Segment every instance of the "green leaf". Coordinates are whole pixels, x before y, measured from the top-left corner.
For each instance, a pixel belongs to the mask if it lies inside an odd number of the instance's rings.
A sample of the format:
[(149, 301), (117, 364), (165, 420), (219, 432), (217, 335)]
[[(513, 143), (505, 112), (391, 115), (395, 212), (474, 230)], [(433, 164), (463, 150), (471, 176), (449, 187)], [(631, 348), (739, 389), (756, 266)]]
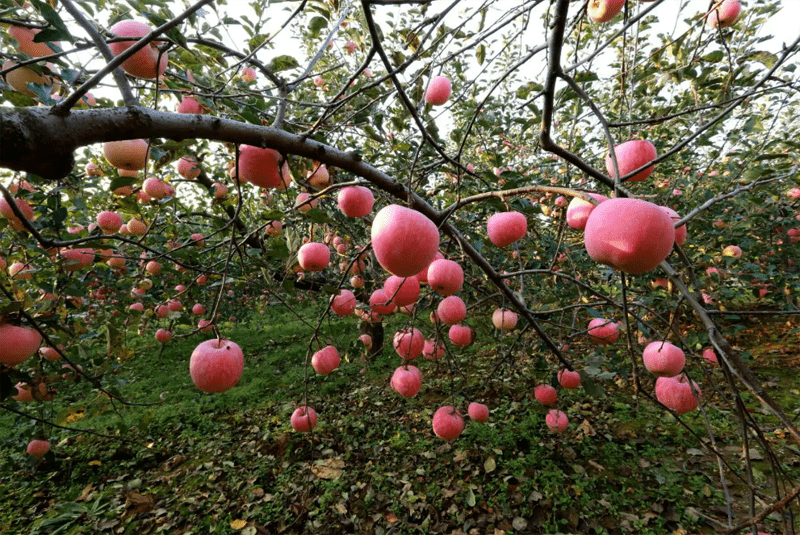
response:
[(315, 223), (321, 224), (326, 223), (332, 224), (333, 222), (326, 211), (317, 208), (313, 208), (305, 213), (305, 216), (310, 220)]
[[(43, 39), (54, 40), (65, 40), (73, 44), (74, 39), (67, 29), (59, 14), (48, 3), (41, 3), (39, 6), (39, 12), (44, 19), (51, 24), (53, 28), (49, 29), (49, 32)], [(42, 33), (48, 30), (44, 30)]]
[(476, 498), (474, 493), (472, 489), (471, 488), (468, 492), (466, 501), (468, 506), (473, 508), (476, 504)]
[(287, 55), (284, 55), (273, 58), (270, 62), (268, 68), (273, 72), (278, 72), (298, 67), (299, 65), (298, 61), (292, 56)]
[(717, 62), (721, 61), (724, 57), (724, 55), (723, 51), (718, 50), (710, 53), (705, 56), (702, 57), (703, 60), (709, 62)]
[(289, 249), (287, 245), (283, 239), (276, 237), (269, 240), (267, 251), (270, 256), (276, 258), (285, 258), (289, 257), (290, 253)]
[(495, 457), (488, 457), (484, 463), (484, 468), (486, 473), (489, 473), (495, 470), (496, 466), (496, 462), (494, 458)]
[(324, 18), (320, 16), (314, 16), (309, 23), (308, 29), (314, 37), (319, 36), (320, 32), (327, 27), (328, 21)]
[(476, 58), (479, 64), (480, 65), (484, 64), (486, 51), (485, 45), (482, 44), (477, 47), (476, 52)]

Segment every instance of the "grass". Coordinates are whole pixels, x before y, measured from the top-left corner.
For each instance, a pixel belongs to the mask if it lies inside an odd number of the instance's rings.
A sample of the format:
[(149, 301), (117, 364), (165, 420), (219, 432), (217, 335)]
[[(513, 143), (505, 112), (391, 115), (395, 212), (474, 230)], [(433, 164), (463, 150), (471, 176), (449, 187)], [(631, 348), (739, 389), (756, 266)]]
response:
[[(582, 533), (611, 534), (713, 533), (712, 527), (694, 510), (714, 514), (723, 504), (713, 460), (698, 450), (697, 440), (663, 414), (615, 386), (613, 377), (596, 379), (607, 390), (604, 397), (588, 397), (583, 390), (559, 392), (561, 407), (572, 421), (566, 435), (552, 435), (543, 424), (546, 410), (533, 401), (533, 386), (549, 377), (541, 358), (531, 358), (522, 351), (507, 359), (503, 351), (462, 352), (451, 360), (417, 363), (424, 373), (423, 389), (417, 397), (406, 401), (388, 389), (388, 377), (399, 362), (389, 346), (381, 359), (368, 366), (359, 362), (362, 351), (352, 321), (333, 320), (324, 324), (325, 339), (335, 340), (344, 360), (339, 370), (324, 378), (311, 373), (308, 386), (304, 384), (306, 351), (312, 327), (277, 306), (266, 316), (256, 315), (221, 329), (245, 350), (245, 371), (239, 385), (226, 393), (210, 395), (197, 391), (188, 375), (188, 358), (200, 338), (177, 340), (161, 348), (148, 336), (127, 335), (136, 356), (124, 362), (108, 379), (132, 405), (116, 409), (86, 383), (75, 385), (91, 399), (82, 418), (68, 425), (93, 429), (114, 438), (52, 430), (53, 453), (37, 464), (24, 454), (24, 444), (36, 425), (8, 413), (0, 415), (0, 532), (5, 533), (358, 533)], [(493, 410), (488, 424), (469, 423), (459, 440), (444, 443), (429, 430), (432, 414), (439, 405), (453, 403), (452, 390), (459, 407), (474, 399), (487, 403)], [(320, 416), (319, 425), (312, 434), (293, 433), (288, 423), (290, 413), (307, 398)], [(709, 406), (709, 418), (723, 436), (735, 444), (735, 427), (725, 428), (725, 415)], [(686, 417), (690, 427), (703, 433), (702, 418), (696, 413)], [(45, 414), (58, 414), (71, 405), (55, 400)], [(392, 318), (386, 328), (387, 341), (405, 318)], [(316, 305), (306, 304), (300, 307), (306, 317)], [(497, 335), (480, 331), (481, 341)]]

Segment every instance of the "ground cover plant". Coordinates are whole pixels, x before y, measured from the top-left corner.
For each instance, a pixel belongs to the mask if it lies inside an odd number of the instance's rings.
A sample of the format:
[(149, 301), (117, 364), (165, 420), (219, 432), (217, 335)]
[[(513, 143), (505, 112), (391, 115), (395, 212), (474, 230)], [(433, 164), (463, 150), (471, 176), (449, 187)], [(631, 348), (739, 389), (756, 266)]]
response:
[(781, 22), (798, 18), (799, 7), (771, 0), (533, 1), (330, 0), (227, 2), (0, 1), (0, 398), (2, 413), (4, 528), (14, 532), (318, 532), (326, 527), (345, 532), (795, 533), (798, 445), (796, 387), (798, 256), (797, 34)]

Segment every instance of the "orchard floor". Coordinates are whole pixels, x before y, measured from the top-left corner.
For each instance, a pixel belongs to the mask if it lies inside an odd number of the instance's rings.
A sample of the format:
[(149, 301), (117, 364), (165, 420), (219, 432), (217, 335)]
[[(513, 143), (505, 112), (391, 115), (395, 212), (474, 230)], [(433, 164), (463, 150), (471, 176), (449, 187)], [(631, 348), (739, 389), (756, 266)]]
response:
[[(546, 360), (521, 351), (468, 351), (457, 358), (422, 362), (423, 390), (409, 401), (392, 392), (387, 382), (399, 359), (389, 346), (377, 362), (365, 367), (353, 320), (326, 323), (324, 331), (335, 338), (343, 358), (341, 368), (325, 378), (312, 375), (306, 391), (303, 365), (312, 326), (274, 308), (265, 316), (256, 315), (237, 325), (223, 324), (222, 331), (245, 349), (245, 372), (238, 386), (223, 394), (201, 394), (189, 379), (187, 359), (201, 338), (176, 340), (161, 349), (151, 336), (127, 336), (136, 354), (105, 380), (126, 400), (140, 405), (114, 406), (85, 382), (68, 387), (55, 402), (22, 408), (72, 427), (91, 428), (112, 438), (52, 429), (53, 452), (37, 464), (23, 453), (34, 423), (3, 411), (0, 416), (0, 533), (21, 534), (184, 534), (361, 533), (394, 534), (435, 533), (470, 534), (539, 533), (650, 534), (719, 532), (710, 519), (724, 521), (726, 512), (715, 460), (702, 450), (698, 440), (646, 400), (634, 397), (623, 378), (613, 374), (598, 374), (588, 389), (559, 390), (559, 407), (570, 417), (570, 427), (563, 436), (550, 433), (543, 422), (546, 410), (533, 400), (533, 386), (549, 378)], [(753, 324), (758, 345), (750, 363), (793, 418), (800, 414), (796, 376), (798, 355), (791, 342), (798, 337), (796, 321), (776, 330)], [(468, 423), (460, 438), (448, 443), (433, 436), (430, 423), (435, 408), (452, 402), (455, 387), (459, 406), (474, 399), (488, 404), (492, 412), (487, 424)], [(757, 412), (768, 438), (796, 481), (800, 473), (799, 451), (759, 406)], [(742, 452), (734, 416), (709, 404), (707, 414), (722, 450)], [(311, 435), (293, 432), (288, 416), (305, 396), (319, 414), (319, 425)], [(727, 476), (739, 519), (748, 516), (742, 486)], [(768, 464), (756, 459), (755, 483), (769, 494), (771, 474)], [(683, 418), (692, 429), (705, 437), (705, 424), (697, 411)], [(766, 519), (774, 533), (782, 533), (778, 515)], [(396, 319), (386, 325), (387, 340), (394, 334)], [(479, 333), (482, 341), (498, 335), (487, 330)]]

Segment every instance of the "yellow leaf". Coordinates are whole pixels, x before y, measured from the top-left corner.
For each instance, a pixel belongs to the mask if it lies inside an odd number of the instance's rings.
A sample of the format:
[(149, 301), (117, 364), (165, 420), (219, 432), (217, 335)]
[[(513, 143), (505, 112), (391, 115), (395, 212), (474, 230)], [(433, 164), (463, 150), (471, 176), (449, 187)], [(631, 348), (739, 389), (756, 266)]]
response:
[(244, 520), (239, 519), (231, 522), (230, 525), (232, 529), (239, 530), (243, 529), (246, 525), (246, 521)]
[(487, 473), (494, 471), (496, 467), (496, 462), (494, 458), (495, 457), (491, 457), (487, 458), (484, 464), (484, 468)]
[(88, 463), (89, 466), (100, 466), (102, 465), (101, 461), (97, 460), (93, 460)]

